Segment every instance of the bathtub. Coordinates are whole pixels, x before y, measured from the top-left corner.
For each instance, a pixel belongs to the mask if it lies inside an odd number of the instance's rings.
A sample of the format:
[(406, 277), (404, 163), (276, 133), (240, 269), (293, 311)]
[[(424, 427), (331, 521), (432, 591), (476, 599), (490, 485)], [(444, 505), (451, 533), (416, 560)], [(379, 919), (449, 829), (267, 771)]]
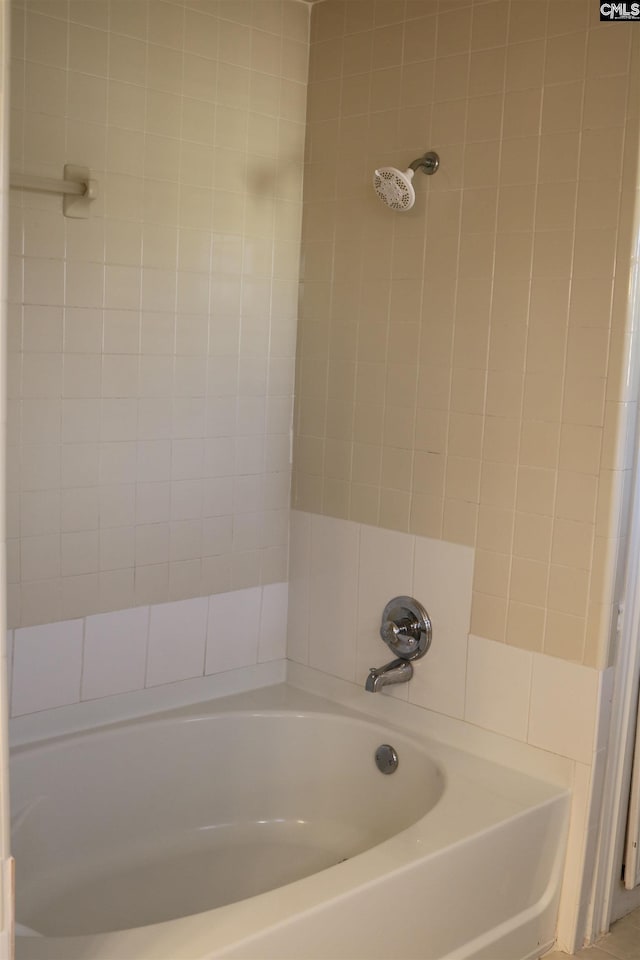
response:
[[(13, 851), (17, 865), (17, 960), (208, 960), (214, 958), (445, 960), (523, 960), (540, 956), (553, 942), (567, 828), (568, 790), (495, 764), (324, 699), (280, 685), (21, 744), (12, 754)], [(379, 771), (374, 755), (381, 744), (391, 744), (398, 757), (397, 768), (389, 774)]]

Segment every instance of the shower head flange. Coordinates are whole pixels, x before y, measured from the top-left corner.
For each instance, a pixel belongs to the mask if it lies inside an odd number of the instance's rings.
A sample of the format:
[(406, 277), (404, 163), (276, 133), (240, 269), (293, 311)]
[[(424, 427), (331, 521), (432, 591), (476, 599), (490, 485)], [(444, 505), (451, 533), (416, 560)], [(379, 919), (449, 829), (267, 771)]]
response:
[(420, 169), (427, 175), (433, 175), (438, 170), (440, 162), (438, 154), (433, 151), (429, 151), (419, 158), (415, 160), (409, 165), (409, 169), (415, 171)]

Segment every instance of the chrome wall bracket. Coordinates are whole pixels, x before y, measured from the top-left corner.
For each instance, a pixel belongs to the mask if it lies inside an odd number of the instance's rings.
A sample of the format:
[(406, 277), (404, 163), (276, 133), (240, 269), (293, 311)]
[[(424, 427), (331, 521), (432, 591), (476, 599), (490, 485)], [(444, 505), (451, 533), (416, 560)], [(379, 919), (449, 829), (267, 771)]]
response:
[(438, 154), (433, 151), (428, 151), (427, 153), (412, 162), (408, 167), (414, 171), (420, 169), (427, 175), (432, 175), (437, 172), (440, 164), (440, 159)]

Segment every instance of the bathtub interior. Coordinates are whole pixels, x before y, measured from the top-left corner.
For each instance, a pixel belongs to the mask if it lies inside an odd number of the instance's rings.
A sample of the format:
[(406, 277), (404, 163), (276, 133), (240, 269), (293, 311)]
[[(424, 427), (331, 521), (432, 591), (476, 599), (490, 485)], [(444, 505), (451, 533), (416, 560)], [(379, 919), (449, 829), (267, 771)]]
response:
[[(40, 934), (17, 937), (16, 960), (211, 960), (226, 957), (284, 960), (528, 960), (542, 955), (553, 943), (568, 824), (569, 791), (556, 780), (532, 776), (411, 733), (412, 707), (384, 699), (398, 721), (366, 715), (371, 699), (363, 693), (361, 712), (281, 684), (128, 722), (41, 738), (30, 736), (14, 752), (21, 774), (13, 779), (18, 855), (18, 918)], [(95, 865), (84, 890), (78, 881), (51, 909), (53, 872), (82, 834), (72, 870), (82, 877), (87, 844), (109, 863), (147, 831), (166, 859), (138, 875), (135, 886), (149, 889), (146, 906), (137, 893), (135, 913), (102, 905), (89, 922), (95, 933), (82, 933), (97, 901), (117, 902), (112, 883), (99, 890)], [(217, 829), (199, 830), (215, 803), (221, 839), (233, 823), (243, 826), (226, 834), (234, 850), (220, 871), (221, 901), (212, 909), (179, 884), (187, 834), (206, 844)], [(370, 761), (381, 736), (398, 748), (401, 761), (396, 775), (383, 777)], [(127, 757), (153, 777), (151, 800), (132, 818), (130, 804), (140, 801), (133, 783), (146, 778), (125, 776)], [(75, 790), (73, 769), (61, 761), (65, 751), (90, 772), (82, 791)], [(93, 833), (94, 806), (102, 804), (118, 822)], [(58, 791), (55, 805), (36, 800), (43, 778)], [(249, 746), (241, 763), (228, 744), (238, 735)], [(192, 818), (169, 838), (177, 808)], [(42, 839), (48, 874), (43, 873), (32, 848)], [(262, 842), (267, 879), (262, 883), (256, 850)], [(118, 874), (116, 886), (127, 901), (127, 878)], [(353, 757), (368, 752), (366, 771)], [(238, 850), (248, 840), (244, 863)], [(233, 760), (237, 769), (233, 777), (227, 774)]]
[(385, 731), (372, 725), (324, 714), (276, 712), (195, 713), (149, 720), (89, 733), (74, 734), (16, 750), (13, 759), (13, 847), (17, 865), (17, 921), (47, 937), (78, 936), (154, 924), (220, 907), (296, 881), (355, 856), (413, 824), (436, 803), (444, 787), (443, 773), (424, 751), (398, 733), (393, 740), (401, 761), (392, 777), (381, 774), (373, 759)]

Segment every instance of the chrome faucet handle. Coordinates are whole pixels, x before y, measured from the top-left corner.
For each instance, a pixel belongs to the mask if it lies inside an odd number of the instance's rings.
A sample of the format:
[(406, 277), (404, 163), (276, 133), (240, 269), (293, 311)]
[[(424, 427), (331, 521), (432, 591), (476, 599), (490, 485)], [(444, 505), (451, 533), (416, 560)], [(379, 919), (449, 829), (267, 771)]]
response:
[(405, 596), (400, 596), (391, 600), (384, 609), (380, 631), (380, 635), (395, 656), (404, 660), (411, 660), (420, 658), (428, 651), (432, 637), (432, 627), (430, 618), (425, 608), (415, 599)]
[(382, 637), (389, 647), (395, 647), (403, 641), (407, 641), (410, 644), (412, 640), (417, 646), (419, 642), (421, 627), (420, 623), (416, 619), (411, 620), (407, 619), (396, 622), (392, 620), (383, 621), (380, 631)]

